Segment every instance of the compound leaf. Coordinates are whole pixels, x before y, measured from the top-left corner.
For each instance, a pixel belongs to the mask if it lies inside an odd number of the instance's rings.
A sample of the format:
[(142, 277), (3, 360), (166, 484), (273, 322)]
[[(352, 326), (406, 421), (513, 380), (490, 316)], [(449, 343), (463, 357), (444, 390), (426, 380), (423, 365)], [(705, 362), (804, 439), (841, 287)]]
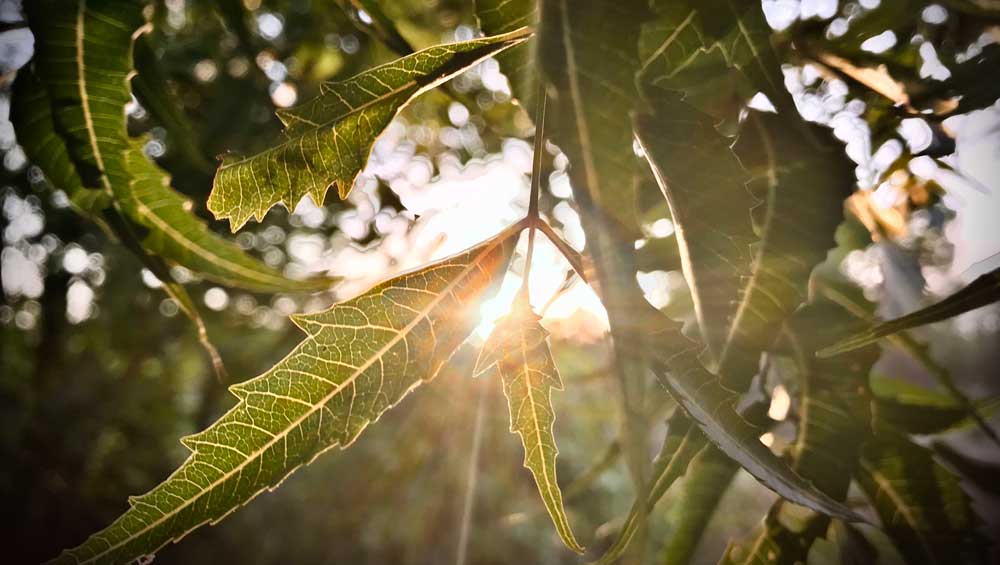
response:
[(491, 292), (505, 271), (521, 226), (517, 224), (482, 244), (437, 263), (381, 283), (361, 295), (315, 314), (293, 316), (293, 320), (308, 335), (294, 350), (263, 375), (230, 388), (240, 401), (208, 429), (181, 440), (192, 452), (184, 464), (164, 482), (145, 495), (129, 499), (131, 508), (112, 524), (56, 559), (56, 563), (122, 563), (147, 555), (207, 523), (215, 523), (262, 492), (276, 487), (292, 472), (334, 446), (347, 447), (372, 423), (417, 385), (434, 378), (477, 324), (479, 301)]
[(566, 515), (556, 473), (556, 457), (558, 453), (553, 432), (555, 415), (551, 402), (551, 391), (563, 389), (562, 381), (548, 345), (548, 332), (541, 326), (539, 316), (532, 311), (526, 295), (522, 293), (514, 303), (511, 313), (500, 320), (485, 344), (477, 363), (475, 374), (480, 375), (495, 371), (499, 373), (510, 411), (510, 429), (521, 436), (525, 451), (524, 466), (531, 471), (544, 504), (560, 537), (568, 548), (578, 553), (584, 551), (575, 538)]
[(267, 150), (252, 156), (225, 155), (216, 175), (213, 188), (208, 200), (208, 208), (220, 219), (228, 218), (234, 232), (252, 218), (260, 220), (270, 208), (280, 203), (292, 208), (307, 194), (318, 204), (322, 203), (329, 188), (337, 185), (340, 198), (346, 198), (356, 177), (364, 166), (375, 140), (404, 105), (415, 96), (438, 85), (484, 59), (522, 42), (531, 34), (526, 28), (502, 35), (431, 47), (371, 69), (344, 81), (322, 84), (320, 96), (299, 106), (279, 111), (278, 116), (285, 125), (285, 139)]

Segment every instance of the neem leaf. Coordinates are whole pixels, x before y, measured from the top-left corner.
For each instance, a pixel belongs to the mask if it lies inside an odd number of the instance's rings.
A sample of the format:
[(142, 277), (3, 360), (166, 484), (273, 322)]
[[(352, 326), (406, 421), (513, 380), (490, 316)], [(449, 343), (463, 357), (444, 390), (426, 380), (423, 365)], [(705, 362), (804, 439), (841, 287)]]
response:
[(329, 188), (336, 185), (341, 199), (346, 198), (356, 177), (364, 166), (374, 142), (391, 120), (409, 100), (447, 80), (484, 59), (522, 42), (531, 34), (527, 29), (522, 29), (503, 35), (432, 47), (371, 69), (344, 81), (322, 84), (320, 95), (305, 104), (277, 112), (285, 127), (285, 139), (268, 149), (253, 156), (226, 155), (216, 174), (213, 189), (208, 200), (208, 208), (220, 219), (229, 218), (234, 232), (252, 218), (260, 220), (270, 208), (280, 203), (292, 208), (307, 194), (318, 204), (322, 203)]
[(129, 499), (131, 508), (108, 527), (87, 539), (81, 546), (64, 552), (55, 563), (123, 563), (154, 552), (204, 524), (217, 522), (265, 490), (276, 488), (287, 475), (334, 446), (347, 447), (374, 421), (420, 383), (433, 379), (476, 326), (479, 302), (494, 290), (504, 273), (522, 225), (517, 223), (488, 241), (445, 260), (376, 285), (368, 291), (319, 313), (293, 316), (293, 320), (308, 336), (289, 354), (263, 375), (229, 388), (240, 401), (208, 429), (181, 440), (193, 452), (177, 471), (147, 494)]
[(97, 219), (101, 210), (108, 206), (112, 195), (104, 189), (91, 190), (84, 186), (69, 155), (65, 140), (56, 132), (51, 111), (51, 104), (45, 87), (30, 68), (24, 68), (18, 72), (12, 95), (11, 119), (15, 127), (18, 141), (31, 161), (42, 170), (53, 187), (66, 193), (73, 208), (88, 218)]
[(884, 429), (878, 431), (877, 437), (870, 438), (864, 448), (857, 479), (881, 518), (883, 527), (908, 562), (933, 564), (956, 563), (987, 563), (983, 540), (978, 530), (979, 519), (974, 512), (970, 498), (962, 489), (956, 476), (934, 461), (931, 451), (913, 443), (904, 436)]
[(130, 179), (127, 186), (114, 185), (114, 194), (123, 212), (148, 230), (143, 239), (143, 247), (164, 258), (175, 262), (220, 284), (264, 292), (293, 291), (314, 291), (328, 288), (333, 281), (323, 278), (301, 281), (291, 280), (267, 265), (249, 256), (234, 243), (212, 232), (207, 225), (191, 213), (191, 202), (170, 187), (168, 176), (143, 154), (140, 143), (134, 141), (126, 154), (126, 165)]
[(56, 131), (62, 138), (84, 187), (111, 192), (114, 183), (128, 183), (123, 156), (128, 148), (124, 107), (130, 98), (127, 78), (132, 71), (131, 45), (133, 37), (144, 23), (142, 11), (143, 3), (137, 0), (80, 0), (70, 5), (54, 0), (39, 0), (26, 4), (30, 27), (36, 38), (35, 66), (39, 77), (46, 87)]
[(749, 187), (762, 202), (752, 210), (760, 242), (755, 248), (750, 277), (745, 281), (733, 319), (718, 371), (727, 386), (743, 391), (758, 369), (760, 353), (768, 348), (790, 314), (805, 301), (808, 282), (813, 268), (825, 258), (834, 241), (833, 234), (843, 218), (843, 201), (853, 188), (853, 169), (840, 144), (834, 141), (829, 131), (806, 126), (796, 115), (751, 112), (735, 148), (742, 163), (755, 176)]
[(517, 297), (510, 314), (500, 320), (485, 344), (476, 365), (475, 374), (481, 375), (495, 371), (499, 372), (509, 407), (511, 432), (520, 434), (525, 450), (524, 466), (532, 472), (540, 495), (560, 537), (568, 548), (578, 553), (585, 551), (575, 539), (566, 515), (556, 473), (556, 457), (558, 453), (553, 432), (555, 415), (551, 402), (551, 391), (564, 389), (548, 345), (548, 333), (541, 325), (539, 316), (532, 311), (526, 295), (522, 293)]
[[(644, 82), (648, 110), (637, 114), (634, 119), (636, 138), (644, 152), (659, 186), (669, 205), (680, 255), (682, 268), (690, 289), (701, 334), (713, 357), (718, 359), (726, 341), (729, 325), (742, 284), (741, 277), (748, 272), (751, 260), (750, 245), (755, 239), (750, 217), (754, 201), (746, 186), (750, 178), (730, 147), (732, 141), (715, 130), (715, 120), (681, 99), (679, 94), (663, 90)], [(642, 81), (648, 80), (643, 72)]]
[[(495, 35), (512, 31), (522, 27), (536, 25), (538, 18), (538, 9), (536, 0), (475, 0), (476, 16), (482, 31), (487, 35)], [(496, 57), (501, 69), (509, 80), (514, 98), (524, 107), (528, 109), (534, 108), (537, 88), (537, 69), (535, 65), (535, 40), (530, 40), (521, 45), (509, 49)]]
[(659, 453), (653, 463), (649, 493), (645, 500), (638, 499), (633, 503), (628, 516), (614, 542), (606, 551), (599, 561), (602, 565), (616, 562), (623, 554), (638, 530), (642, 515), (650, 512), (678, 478), (684, 475), (693, 459), (707, 447), (707, 441), (704, 436), (682, 410), (676, 410), (668, 422), (667, 432)]
[(863, 519), (843, 504), (833, 499), (794, 471), (759, 440), (760, 431), (749, 424), (733, 408), (739, 395), (723, 385), (719, 378), (708, 372), (698, 359), (700, 345), (684, 337), (677, 324), (660, 315), (659, 330), (655, 336), (658, 349), (654, 358), (654, 369), (659, 379), (713, 443), (763, 484), (787, 500), (830, 516), (856, 522)]
[(1000, 300), (1000, 267), (979, 277), (961, 290), (935, 304), (899, 318), (882, 323), (828, 347), (818, 352), (821, 357), (829, 357), (867, 345), (883, 337), (924, 325), (941, 321), (990, 304)]

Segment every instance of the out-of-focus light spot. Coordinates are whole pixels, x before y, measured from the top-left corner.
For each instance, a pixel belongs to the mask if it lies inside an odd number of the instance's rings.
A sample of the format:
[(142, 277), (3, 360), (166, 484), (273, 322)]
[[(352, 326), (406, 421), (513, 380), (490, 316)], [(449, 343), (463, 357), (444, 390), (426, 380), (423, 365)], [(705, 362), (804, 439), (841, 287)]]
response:
[(773, 113), (777, 112), (775, 107), (765, 94), (760, 91), (751, 98), (748, 104), (748, 107), (755, 110)]
[(463, 126), (468, 122), (470, 115), (468, 109), (462, 104), (458, 102), (452, 102), (448, 108), (448, 116), (451, 123), (457, 127)]
[(225, 290), (219, 287), (212, 287), (205, 292), (204, 297), (204, 304), (210, 309), (214, 311), (222, 311), (229, 305), (229, 295)]
[(370, 26), (373, 22), (372, 18), (366, 11), (359, 9), (357, 12), (358, 19), (363, 23)]
[(474, 38), (477, 32), (471, 27), (463, 24), (457, 27), (454, 32), (454, 37), (456, 41), (468, 41)]
[(480, 307), (481, 320), (473, 333), (480, 339), (485, 340), (493, 330), (498, 320), (509, 312), (514, 299), (521, 286), (522, 278), (512, 274), (508, 274), (503, 281), (500, 289), (495, 296), (483, 302)]
[(665, 271), (654, 271), (646, 273), (641, 271), (637, 273), (636, 280), (644, 294), (647, 301), (654, 307), (658, 309), (662, 308), (670, 303), (670, 285), (669, 274)]
[(79, 274), (85, 271), (89, 264), (89, 259), (85, 250), (75, 245), (69, 245), (65, 251), (63, 257), (63, 266), (66, 271), (72, 274)]
[(859, 0), (860, 6), (866, 10), (873, 10), (881, 4), (881, 0)]
[(69, 322), (73, 324), (78, 324), (90, 318), (93, 313), (94, 307), (94, 292), (88, 284), (78, 280), (72, 283), (67, 291), (66, 316)]
[(550, 175), (549, 183), (548, 185), (550, 193), (557, 198), (570, 198), (572, 195), (572, 188), (570, 182), (569, 175), (563, 171), (556, 171)]
[(933, 139), (933, 133), (930, 127), (925, 120), (918, 118), (909, 118), (901, 121), (898, 131), (903, 138), (912, 153), (918, 153), (929, 147)]
[(175, 316), (179, 312), (179, 308), (176, 302), (171, 298), (164, 298), (159, 305), (159, 311), (163, 316), (167, 317), (171, 317)]
[(931, 4), (923, 9), (921, 16), (924, 22), (934, 25), (938, 25), (944, 23), (948, 18), (948, 12), (944, 7), (938, 4)]
[(842, 36), (849, 30), (849, 23), (847, 19), (843, 18), (835, 18), (829, 25), (826, 32), (827, 39), (834, 39)]
[(206, 83), (213, 81), (217, 76), (218, 72), (218, 68), (215, 62), (209, 59), (203, 59), (194, 66), (194, 75), (197, 80), (201, 82)]
[(278, 107), (282, 108), (286, 108), (294, 105), (297, 99), (297, 92), (294, 86), (287, 82), (283, 82), (275, 85), (271, 93), (272, 102)]
[(930, 78), (941, 81), (948, 79), (951, 75), (951, 71), (945, 66), (941, 62), (933, 45), (929, 42), (925, 42), (920, 45), (919, 52), (922, 58), (922, 64), (919, 71), (920, 76), (924, 78)]
[(228, 74), (235, 78), (240, 78), (246, 75), (250, 67), (248, 60), (242, 56), (234, 57), (227, 62), (226, 66)]
[(340, 49), (347, 54), (356, 54), (360, 48), (360, 41), (353, 35), (349, 34), (341, 37), (339, 43)]
[(864, 41), (860, 46), (862, 50), (877, 54), (882, 53), (890, 49), (896, 45), (897, 41), (895, 33), (891, 30), (887, 30)]
[(766, 21), (772, 28), (779, 31), (788, 27), (798, 18), (800, 6), (799, 2), (795, 0), (763, 0), (762, 6)]
[(791, 399), (787, 391), (784, 386), (779, 384), (775, 386), (772, 393), (772, 397), (768, 412), (768, 416), (773, 420), (778, 421), (784, 421), (790, 411)]
[(151, 158), (158, 158), (163, 156), (166, 152), (166, 148), (164, 143), (156, 139), (150, 139), (143, 147), (144, 153)]
[(162, 287), (162, 282), (149, 270), (144, 268), (141, 272), (141, 280), (147, 287), (152, 288), (158, 288)]
[(760, 442), (769, 448), (773, 446), (775, 439), (775, 435), (771, 432), (767, 432), (760, 436)]
[(283, 21), (279, 16), (269, 12), (263, 12), (257, 15), (257, 25), (259, 33), (264, 37), (268, 39), (274, 39), (281, 35), (283, 28)]
[(648, 232), (651, 237), (659, 239), (668, 237), (674, 233), (675, 229), (674, 225), (670, 219), (666, 218), (660, 218), (651, 224), (648, 228)]
[(828, 19), (834, 16), (837, 10), (838, 4), (837, 0), (802, 0), (800, 7), (800, 13), (799, 17), (804, 20), (815, 17), (822, 19)]
[(10, 298), (21, 296), (28, 298), (36, 298), (42, 295), (44, 288), (43, 276), (39, 265), (29, 259), (20, 249), (13, 247), (5, 247), (0, 254), (0, 272), (2, 272), (2, 286), (5, 295)]

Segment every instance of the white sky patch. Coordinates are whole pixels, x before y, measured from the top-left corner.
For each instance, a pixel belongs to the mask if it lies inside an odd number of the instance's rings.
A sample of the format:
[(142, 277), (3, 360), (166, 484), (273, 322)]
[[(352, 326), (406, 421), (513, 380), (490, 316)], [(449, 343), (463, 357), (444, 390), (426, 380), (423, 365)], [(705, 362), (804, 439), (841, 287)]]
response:
[(879, 34), (864, 41), (860, 46), (862, 50), (877, 54), (883, 53), (896, 45), (897, 41), (895, 33), (889, 29)]

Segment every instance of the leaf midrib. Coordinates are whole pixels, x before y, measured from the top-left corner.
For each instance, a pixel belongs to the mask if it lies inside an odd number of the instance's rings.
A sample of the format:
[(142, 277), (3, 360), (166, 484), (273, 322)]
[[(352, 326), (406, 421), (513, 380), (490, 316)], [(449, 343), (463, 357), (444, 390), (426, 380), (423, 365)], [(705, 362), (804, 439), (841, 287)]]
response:
[(104, 164), (103, 154), (100, 149), (91, 112), (89, 95), (87, 91), (85, 52), (84, 48), (85, 42), (85, 17), (87, 0), (79, 0), (77, 4), (77, 13), (75, 31), (75, 38), (77, 77), (78, 90), (81, 101), (81, 108), (83, 113), (84, 123), (88, 138), (88, 142), (91, 147), (100, 175), (101, 182), (105, 191), (111, 193), (111, 187)]
[[(494, 251), (510, 235), (521, 229), (521, 224), (515, 224), (494, 237), (486, 248), (464, 267), (461, 273), (440, 292), (420, 311), (418, 315), (363, 364), (357, 368), (351, 376), (346, 379), (320, 400), (312, 405), (309, 409), (256, 450), (245, 457), (244, 461), (204, 488), (195, 496), (188, 499), (182, 504), (118, 543), (110, 546), (102, 552), (81, 563), (93, 562), (134, 540), (173, 517), (211, 491), (240, 472), (252, 461), (257, 459), (265, 452), (299, 426), (309, 417), (321, 409), (340, 392), (351, 384), (411, 331), (433, 311), (441, 301), (475, 269), (483, 258)], [(310, 336), (307, 340), (315, 340), (315, 336)], [(170, 541), (174, 537), (170, 537), (164, 544)], [(241, 400), (240, 404), (244, 404), (246, 400)], [(275, 365), (280, 365), (284, 359)], [(294, 351), (288, 355), (295, 355)]]
[(884, 476), (881, 472), (874, 468), (866, 461), (862, 460), (860, 464), (862, 467), (872, 478), (881, 491), (887, 495), (896, 507), (894, 511), (897, 515), (902, 515), (906, 521), (907, 524), (916, 535), (921, 547), (928, 558), (937, 563), (936, 555), (928, 545), (924, 537), (920, 535), (919, 522), (911, 513), (907, 504), (895, 490), (892, 486), (891, 480)]

